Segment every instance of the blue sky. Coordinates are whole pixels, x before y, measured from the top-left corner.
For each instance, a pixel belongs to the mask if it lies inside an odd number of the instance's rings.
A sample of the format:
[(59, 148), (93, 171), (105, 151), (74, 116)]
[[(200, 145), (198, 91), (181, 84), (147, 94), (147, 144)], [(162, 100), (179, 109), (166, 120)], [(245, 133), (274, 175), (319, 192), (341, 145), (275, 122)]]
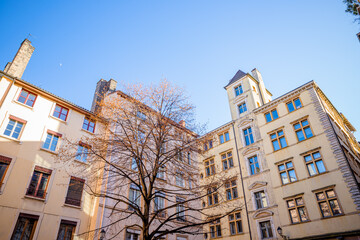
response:
[[(156, 82), (164, 78), (186, 89), (197, 109), (197, 118), (199, 122), (208, 124), (210, 130), (230, 120), (230, 114), (224, 87), (238, 69), (249, 72), (256, 67), (262, 74), (267, 88), (277, 97), (311, 80), (315, 80), (332, 102), (360, 132), (360, 111), (358, 107), (360, 91), (360, 43), (356, 38), (355, 34), (360, 31), (360, 25), (353, 22), (354, 17), (344, 12), (345, 6), (341, 0), (334, 1), (316, 0), (290, 1), (286, 0), (272, 1), (229, 0), (165, 1), (156, 0), (150, 1), (109, 0), (99, 1), (20, 1), (0, 0), (0, 20), (2, 27), (0, 50), (0, 68), (4, 68), (6, 63), (12, 60), (21, 42), (31, 33), (30, 39), (36, 49), (22, 79), (26, 80), (86, 108), (90, 108), (96, 83), (100, 78), (117, 80), (120, 84), (130, 82)], [(355, 134), (360, 140), (360, 133)]]

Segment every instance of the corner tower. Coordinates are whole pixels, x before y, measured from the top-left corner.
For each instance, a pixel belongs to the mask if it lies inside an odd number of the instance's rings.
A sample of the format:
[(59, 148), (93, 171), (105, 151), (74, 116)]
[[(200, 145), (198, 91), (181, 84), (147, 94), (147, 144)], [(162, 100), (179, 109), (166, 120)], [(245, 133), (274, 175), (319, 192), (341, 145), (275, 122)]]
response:
[(236, 120), (257, 108), (265, 104), (270, 101), (272, 94), (266, 89), (261, 74), (256, 68), (251, 71), (251, 74), (238, 70), (234, 76), (224, 88), (226, 89), (228, 96), (229, 103), (232, 120)]

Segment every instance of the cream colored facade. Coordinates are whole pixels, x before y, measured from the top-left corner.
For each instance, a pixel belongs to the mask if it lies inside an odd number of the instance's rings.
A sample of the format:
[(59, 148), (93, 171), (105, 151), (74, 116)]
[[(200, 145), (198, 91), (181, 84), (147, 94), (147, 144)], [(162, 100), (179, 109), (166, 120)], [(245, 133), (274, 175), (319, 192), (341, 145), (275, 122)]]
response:
[[(310, 82), (272, 101), (271, 94), (266, 89), (259, 73), (255, 68), (250, 75), (239, 71), (225, 88), (228, 94), (232, 121), (225, 125), (208, 133), (207, 137), (213, 138), (213, 148), (207, 151), (209, 156), (199, 160), (204, 163), (211, 158), (215, 158), (216, 174), (212, 177), (224, 180), (237, 174), (237, 187), (239, 194), (237, 201), (241, 207), (242, 233), (230, 232), (230, 223), (227, 217), (221, 219), (221, 237), (228, 239), (279, 239), (283, 238), (298, 239), (360, 239), (360, 201), (359, 197), (360, 147), (352, 133), (355, 129), (334, 107), (314, 82)], [(221, 153), (231, 151), (235, 161), (233, 169), (223, 170)], [(230, 210), (225, 194), (225, 185), (217, 191), (222, 201), (210, 209), (225, 209)], [(224, 132), (229, 132), (230, 141), (220, 144), (219, 137)], [(217, 234), (206, 228), (208, 238), (218, 238)], [(292, 101), (294, 108), (292, 112), (286, 105)], [(282, 237), (278, 233), (278, 227), (282, 230)], [(206, 174), (205, 163), (202, 171)], [(207, 176), (200, 181), (208, 181)]]
[[(0, 161), (1, 167), (0, 184), (0, 239), (21, 239), (45, 239), (57, 239), (60, 228), (68, 227), (68, 231), (72, 230), (75, 235), (86, 232), (94, 226), (92, 219), (97, 213), (98, 200), (83, 191), (78, 199), (71, 201), (69, 192), (70, 178), (79, 179), (79, 169), (89, 168), (88, 163), (74, 159), (69, 165), (54, 160), (65, 138), (79, 141), (84, 136), (94, 134), (82, 128), (85, 119), (92, 116), (92, 113), (65, 100), (51, 94), (22, 80), (4, 72), (0, 72)], [(27, 63), (20, 64), (17, 57), (23, 57), (19, 52), (29, 52), (27, 48), (32, 47), (29, 41), (25, 40), (22, 45), (14, 61), (18, 65), (12, 64), (7, 70), (20, 78)], [(66, 119), (62, 120), (58, 116), (54, 116), (56, 105), (68, 110)], [(20, 94), (30, 93), (36, 97), (34, 101), (19, 99)], [(48, 136), (53, 136), (52, 144), (45, 145)], [(88, 239), (87, 234), (82, 234), (73, 239)], [(55, 145), (54, 136), (58, 137), (58, 141)], [(16, 122), (12, 129), (10, 121)], [(95, 126), (95, 134), (100, 127)], [(68, 234), (68, 238), (63, 237), (58, 239), (70, 239)], [(30, 56), (23, 58), (28, 61)], [(17, 228), (18, 234), (14, 233)], [(16, 67), (20, 65), (20, 70)]]

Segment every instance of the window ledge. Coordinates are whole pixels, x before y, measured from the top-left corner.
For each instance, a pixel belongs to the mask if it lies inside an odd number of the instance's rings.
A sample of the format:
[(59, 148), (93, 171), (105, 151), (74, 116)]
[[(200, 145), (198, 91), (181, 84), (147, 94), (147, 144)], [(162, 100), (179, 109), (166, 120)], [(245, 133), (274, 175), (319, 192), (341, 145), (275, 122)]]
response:
[(315, 135), (312, 136), (301, 141), (296, 142), (298, 143), (301, 143), (313, 138), (317, 136)]
[(298, 178), (296, 181), (294, 181), (284, 184), (282, 182), (281, 187), (282, 187), (290, 185), (294, 183), (299, 182)]
[(90, 165), (89, 162), (84, 162), (80, 160), (74, 159), (75, 162), (85, 165), (89, 165), (88, 166)]
[(24, 195), (24, 198), (32, 199), (37, 200), (43, 202), (47, 201), (46, 200), (46, 198), (42, 198), (29, 195)]
[[(94, 135), (96, 134), (94, 133), (89, 131), (82, 128), (81, 127), (81, 131), (83, 131), (89, 134)], [(95, 130), (94, 129), (94, 131), (95, 131)]]
[(18, 144), (22, 144), (22, 142), (18, 139), (13, 138), (6, 135), (1, 134), (0, 136), (7, 139), (11, 140), (18, 143)]
[(288, 145), (285, 147), (281, 148), (277, 150), (274, 150), (274, 154), (276, 152), (282, 151), (280, 150), (286, 149), (290, 146)]
[(30, 109), (33, 111), (34, 111), (33, 106), (32, 107), (20, 102), (16, 100), (11, 101), (13, 102), (20, 105)]
[(63, 206), (65, 207), (69, 207), (77, 209), (81, 209), (81, 204), (80, 206), (63, 203), (65, 204)]
[(56, 155), (58, 155), (58, 153), (54, 151), (47, 149), (41, 147), (40, 150), (50, 153)]
[(305, 223), (311, 222), (311, 220), (309, 220), (305, 221), (296, 223), (291, 223), (289, 226), (297, 225)]
[(327, 219), (339, 217), (344, 216), (346, 215), (343, 213), (333, 216), (323, 217), (321, 217), (321, 220), (326, 220)]
[[(58, 118), (51, 115), (49, 115), (49, 117), (58, 121), (67, 125), (68, 125), (68, 122)], [(67, 117), (69, 117), (68, 115)]]

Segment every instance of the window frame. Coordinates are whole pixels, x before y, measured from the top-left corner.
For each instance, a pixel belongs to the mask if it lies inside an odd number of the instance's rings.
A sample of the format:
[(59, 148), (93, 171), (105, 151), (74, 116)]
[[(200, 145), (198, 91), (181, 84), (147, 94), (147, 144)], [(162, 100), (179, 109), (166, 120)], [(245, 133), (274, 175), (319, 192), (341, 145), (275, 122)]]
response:
[[(274, 152), (279, 151), (289, 146), (286, 138), (284, 128), (281, 128), (277, 129), (269, 133), (269, 136), (272, 147)], [(282, 137), (284, 138), (286, 146), (283, 147), (280, 140)], [(276, 141), (277, 141), (279, 146), (279, 149), (275, 150), (274, 143)], [(279, 136), (279, 134), (278, 134), (281, 130), (283, 133), (283, 135)], [(277, 137), (273, 139), (271, 136), (273, 135), (274, 133), (276, 136)]]
[[(232, 151), (226, 151), (228, 152), (224, 152), (220, 154), (222, 165), (223, 172), (224, 171), (228, 170), (234, 167), (234, 161), (232, 153)], [(232, 166), (230, 166), (230, 161), (232, 164)], [(226, 169), (225, 167), (226, 164)], [(230, 153), (230, 157), (229, 155)]]
[[(164, 218), (165, 216), (166, 218), (166, 212), (167, 212), (165, 208), (167, 207), (166, 197), (166, 193), (156, 190), (155, 194), (154, 195), (154, 205), (153, 209), (154, 213), (157, 212), (158, 217)], [(160, 201), (159, 200), (160, 198), (163, 202), (163, 206), (162, 208), (158, 208), (158, 206), (160, 204), (155, 203)]]
[[(209, 231), (210, 239), (214, 239), (219, 238), (223, 236), (221, 228), (221, 220), (220, 218), (216, 218), (212, 220), (209, 224)], [(215, 234), (213, 238), (212, 234), (212, 229), (211, 231), (212, 227), (214, 230), (214, 234)], [(218, 230), (220, 230), (220, 235), (218, 234), (219, 232)]]
[[(296, 182), (298, 181), (298, 177), (296, 173), (295, 167), (293, 162), (291, 157), (291, 159), (285, 160), (280, 162), (276, 164), (278, 171), (280, 179), (281, 185), (286, 185), (291, 183)], [(293, 181), (290, 180), (290, 176), (289, 172), (291, 171), (294, 171), (295, 177), (296, 179)], [(284, 183), (281, 175), (282, 173), (286, 173), (286, 174), (288, 181), (287, 183)], [(284, 169), (282, 170), (280, 170), (279, 166), (284, 166)], [(288, 167), (287, 164), (290, 163), (293, 165), (290, 167)]]
[[(31, 176), (31, 178), (29, 182), (27, 190), (25, 195), (31, 197), (42, 199), (44, 199), (45, 201), (48, 191), (48, 189), (51, 177), (52, 171), (51, 169), (47, 169), (36, 165)], [(29, 193), (29, 191), (33, 182), (33, 177), (34, 179), (35, 172), (40, 174), (39, 175), (39, 176), (35, 183), (35, 186), (36, 184), (33, 194)], [(41, 183), (42, 183), (44, 175), (45, 176), (47, 176), (46, 181), (46, 185), (44, 189), (44, 190), (39, 189)], [(39, 191), (43, 191), (43, 192), (42, 196), (38, 196)]]
[[(294, 98), (293, 98), (285, 103), (286, 107), (288, 111), (288, 113), (294, 112), (295, 111), (303, 107), (304, 106), (299, 96), (298, 96)], [(298, 99), (300, 102), (300, 107), (297, 108), (295, 104), (295, 101)], [(292, 103), (294, 110), (290, 111), (289, 107), (288, 106), (289, 103)]]
[[(75, 159), (76, 160), (83, 163), (87, 163), (89, 161), (87, 161), (89, 157), (89, 152), (91, 148), (91, 146), (80, 141), (77, 146), (76, 154)], [(80, 152), (79, 149), (81, 148), (82, 148)]]
[[(139, 187), (132, 183), (129, 184), (128, 196), (129, 202), (130, 202), (135, 205), (137, 205), (141, 210), (141, 197), (142, 199), (141, 193), (141, 189)], [(131, 195), (131, 191), (136, 192), (137, 192), (138, 195), (137, 195), (136, 199), (130, 200), (132, 199)], [(130, 211), (135, 211), (135, 208), (134, 208), (129, 204), (127, 208)]]
[[(316, 149), (316, 150), (311, 151), (304, 154), (302, 154), (303, 160), (304, 158), (304, 163), (308, 173), (309, 177), (313, 177), (327, 172), (327, 168), (324, 162), (323, 157), (320, 151), (320, 149)], [(318, 169), (318, 167), (316, 163), (321, 161), (323, 166), (325, 170), (324, 171), (320, 173)], [(316, 172), (314, 175), (311, 175), (309, 169), (308, 165), (311, 165), (312, 163), (314, 167)], [(321, 156), (317, 159), (316, 159), (312, 156), (317, 153), (321, 154), (319, 155)], [(310, 161), (306, 161), (306, 157), (307, 157), (310, 156), (311, 158), (311, 160)]]
[[(31, 108), (33, 108), (34, 105), (37, 99), (37, 97), (38, 95), (33, 93), (33, 92), (26, 90), (23, 88), (20, 91), (20, 92), (16, 100), (19, 103)], [(31, 106), (27, 104), (30, 95), (33, 95), (35, 97), (33, 101)], [(25, 97), (21, 96), (22, 92), (27, 92), (27, 96), (25, 98), (24, 102), (19, 101), (20, 97), (24, 97), (23, 98)]]
[[(177, 170), (175, 176), (175, 182), (176, 186), (183, 188), (185, 188), (186, 187), (185, 182), (185, 173), (183, 171)], [(177, 184), (180, 183), (181, 180), (181, 184)]]
[[(244, 138), (243, 137), (244, 141), (244, 145), (246, 146), (249, 146), (255, 143), (255, 140), (253, 132), (252, 126), (248, 126), (248, 127), (242, 129), (242, 131)], [(247, 133), (244, 132), (247, 131)], [(249, 131), (250, 128), (250, 133)], [(248, 142), (247, 140), (248, 137)]]
[[(81, 207), (84, 189), (85, 181), (84, 179), (79, 178), (72, 176), (71, 175), (67, 191), (65, 198), (65, 205), (69, 205), (74, 206)], [(74, 182), (75, 180), (77, 184), (82, 184), (82, 188), (81, 193), (79, 199), (75, 199), (71, 198), (71, 199), (68, 197), (70, 188), (71, 187), (71, 183), (72, 179)], [(78, 204), (76, 203), (79, 202)]]
[(219, 144), (222, 144), (227, 142), (231, 140), (230, 139), (229, 131), (226, 131), (222, 132), (222, 133), (218, 135), (219, 139)]
[[(47, 130), (45, 140), (44, 139), (42, 146), (41, 144), (41, 149), (52, 152), (56, 152), (58, 148), (60, 140), (61, 140), (62, 136), (62, 134), (56, 132), (51, 130)], [(51, 135), (52, 136), (49, 143), (48, 148), (45, 147), (45, 144), (47, 140), (49, 135)], [(56, 145), (54, 150), (51, 149), (53, 143), (54, 137), (57, 137)]]
[[(56, 103), (55, 105), (52, 113), (51, 116), (61, 121), (66, 122), (68, 118), (70, 110), (69, 108), (63, 106), (63, 105)], [(58, 117), (54, 115), (56, 111), (56, 107), (59, 107), (60, 108), (59, 117)], [(61, 115), (65, 115), (62, 113), (65, 108), (67, 111), (66, 115), (65, 116), (65, 120), (61, 119)]]
[[(27, 121), (20, 118), (16, 117), (12, 115), (9, 115), (8, 120), (8, 122), (3, 133), (3, 136), (7, 137), (11, 139), (18, 140), (20, 140), (21, 136), (22, 136), (24, 129), (27, 123)], [(18, 127), (18, 123), (21, 123), (22, 125), (20, 131), (19, 130), (17, 138), (13, 137), (14, 134), (17, 127)], [(10, 121), (14, 121), (14, 124), (10, 131), (9, 135), (5, 134), (6, 131), (9, 131), (8, 128)]]
[[(225, 186), (225, 190), (226, 200), (229, 201), (239, 198), (239, 194), (237, 186), (237, 179), (231, 179), (227, 181), (226, 181), (224, 185)], [(228, 190), (231, 196), (229, 200), (228, 195)], [(236, 196), (234, 196), (234, 189), (236, 193)], [(235, 184), (232, 183), (236, 182), (235, 183)]]
[(243, 102), (241, 102), (241, 103), (237, 105), (239, 115), (244, 113), (247, 112), (247, 106), (245, 101)]
[[(243, 89), (242, 84), (240, 84), (235, 87), (234, 88), (235, 97), (239, 96), (244, 92)], [(239, 90), (241, 91), (236, 91)]]
[[(313, 191), (320, 213), (321, 219), (325, 219), (339, 216), (344, 215), (344, 212), (338, 199), (339, 198), (335, 190), (335, 186), (325, 188), (316, 190)], [(330, 203), (328, 202), (335, 200), (336, 200), (340, 211), (340, 213), (335, 215), (333, 212), (333, 208), (332, 208)], [(325, 216), (321, 207), (320, 204), (325, 202), (329, 210), (330, 214), (330, 216)], [(319, 200), (317, 195), (320, 193), (324, 193), (323, 194), (325, 197), (325, 199), (323, 199)], [(329, 191), (333, 191), (334, 193), (334, 197), (328, 197), (327, 192)]]
[[(286, 204), (289, 216), (290, 223), (293, 224), (298, 224), (303, 223), (311, 221), (310, 220), (305, 204), (304, 197), (303, 199), (303, 194), (299, 195), (284, 199)], [(295, 210), (296, 212), (297, 217), (299, 221), (298, 222), (294, 222), (290, 211)], [(299, 212), (299, 209), (302, 208), (307, 218), (308, 219), (303, 221)], [(293, 200), (294, 206), (289, 206), (289, 202)], [(302, 204), (298, 204), (297, 201), (298, 199), (302, 199)]]
[(6, 164), (6, 167), (2, 176), (0, 176), (0, 195), (1, 193), (2, 187), (5, 183), (5, 181), (6, 175), (10, 167), (10, 166), (12, 159), (8, 157), (1, 155), (0, 156), (0, 163), (4, 164), (5, 166)]
[[(279, 115), (277, 111), (277, 108), (274, 108), (270, 110), (265, 113), (264, 115), (266, 122), (267, 123), (271, 122), (279, 118)], [(271, 119), (272, 120), (268, 121), (267, 115), (268, 113)], [(274, 112), (276, 112), (277, 117), (275, 119), (274, 116), (273, 112)]]
[[(86, 117), (85, 115), (82, 126), (82, 130), (84, 130), (90, 133), (95, 133), (96, 123), (97, 122), (93, 120), (89, 117)], [(93, 123), (93, 130), (91, 131), (88, 129), (91, 127), (91, 123)], [(88, 121), (88, 124), (85, 123), (85, 121)], [(84, 125), (88, 127), (86, 128), (84, 128)]]
[[(20, 213), (18, 216), (17, 220), (13, 229), (12, 234), (10, 239), (13, 239), (14, 236), (17, 228), (19, 226), (19, 222), (20, 218), (25, 218), (23, 219), (30, 220), (28, 219), (34, 220), (34, 222), (31, 231), (29, 239), (31, 240), (34, 239), (35, 234), (37, 225), (39, 220), (39, 217), (41, 216), (35, 215), (24, 213)], [(24, 234), (26, 228), (28, 224), (28, 222), (26, 222), (25, 227), (24, 227), (20, 238), (22, 238)]]
[[(216, 173), (216, 171), (215, 158), (214, 157), (204, 160), (205, 177), (209, 177), (215, 175)], [(207, 173), (209, 172), (209, 174)], [(209, 168), (209, 171), (208, 170)]]
[[(271, 219), (265, 219), (261, 221), (258, 221), (258, 225), (260, 234), (260, 239), (273, 239), (275, 235), (274, 233), (272, 221)], [(267, 234), (271, 233), (271, 237), (270, 234), (268, 237), (264, 237), (263, 235), (262, 228), (261, 224), (263, 223), (267, 223), (268, 221), (270, 229), (269, 231), (269, 228), (265, 226), (265, 227)]]
[[(291, 123), (293, 126), (294, 131), (298, 142), (302, 142), (315, 136), (311, 127), (310, 123), (308, 119), (308, 117), (304, 117)], [(307, 137), (305, 129), (308, 128), (309, 128), (311, 133), (311, 136)], [(302, 132), (304, 139), (300, 140), (298, 135), (299, 134), (297, 133), (301, 131)], [(307, 121), (308, 125), (303, 126), (302, 122), (305, 122), (303, 121)], [(297, 129), (296, 130), (295, 125), (299, 124), (300, 126), (301, 127)]]
[[(257, 174), (261, 172), (261, 167), (258, 154), (256, 154), (249, 157), (245, 157), (247, 158), (247, 163), (249, 171), (249, 176), (252, 176)], [(258, 167), (258, 171), (257, 171), (253, 173), (252, 174), (252, 170), (251, 166), (253, 165), (255, 166), (254, 169), (256, 169), (256, 164), (257, 162)], [(254, 160), (254, 163), (250, 163), (250, 159), (253, 159), (256, 158), (256, 162)]]
[[(178, 196), (176, 196), (175, 199), (176, 203), (176, 207), (175, 211), (176, 215), (176, 220), (180, 222), (185, 222), (186, 220), (186, 202), (185, 204), (186, 199), (182, 197)], [(182, 208), (180, 211), (179, 206), (183, 207)]]
[(219, 204), (219, 195), (218, 190), (216, 186), (212, 186), (208, 188), (207, 189), (207, 196), (206, 194), (207, 198), (207, 205), (210, 206), (215, 206)]
[[(266, 193), (265, 189), (259, 189), (253, 192), (254, 201), (254, 205), (256, 210), (263, 209), (269, 207), (269, 202), (267, 198), (267, 191)], [(262, 200), (261, 203), (261, 207), (258, 206), (256, 194), (262, 192), (264, 193), (264, 198), (260, 198), (260, 200), (265, 199), (266, 203), (266, 206), (263, 206)]]
[[(243, 232), (242, 222), (241, 211), (237, 211), (235, 212), (234, 212), (228, 215), (229, 229), (230, 236), (234, 236), (240, 234), (244, 233)], [(232, 229), (231, 224), (232, 223), (234, 223), (235, 233), (233, 234), (231, 230)], [(241, 232), (238, 231), (238, 222), (240, 222), (241, 230)], [(240, 218), (238, 220), (237, 215), (238, 214), (240, 214)], [(230, 219), (230, 216), (233, 216), (233, 220)]]
[[(62, 240), (66, 239), (67, 235), (67, 229), (68, 227), (72, 227), (71, 238), (69, 239), (73, 239), (74, 235), (75, 235), (76, 229), (78, 223), (76, 222), (63, 219), (60, 222), (60, 224), (58, 228), (58, 232), (56, 240)], [(64, 238), (60, 239), (58, 238), (61, 236), (59, 236), (62, 225), (66, 225), (65, 229), (64, 233), (65, 232)]]

